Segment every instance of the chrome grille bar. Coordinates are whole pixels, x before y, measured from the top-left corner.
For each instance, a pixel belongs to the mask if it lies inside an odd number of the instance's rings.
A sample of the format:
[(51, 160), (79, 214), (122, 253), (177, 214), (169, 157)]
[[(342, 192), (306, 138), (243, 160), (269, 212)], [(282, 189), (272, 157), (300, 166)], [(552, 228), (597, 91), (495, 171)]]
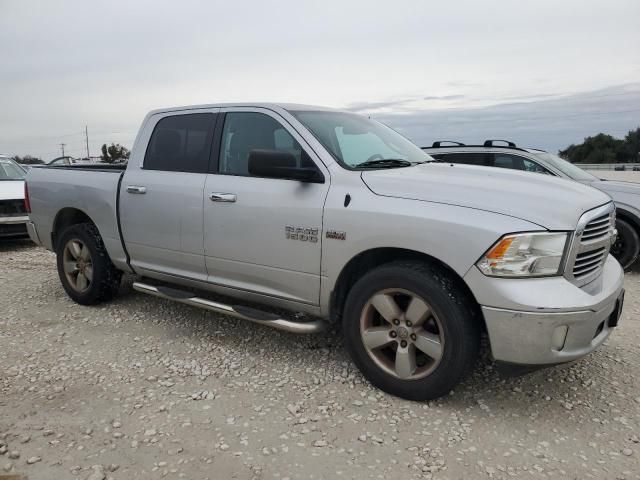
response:
[(565, 270), (565, 277), (578, 286), (582, 286), (596, 279), (600, 274), (608, 256), (615, 228), (615, 208), (612, 202), (603, 206), (589, 211), (583, 214), (579, 221), (573, 236)]

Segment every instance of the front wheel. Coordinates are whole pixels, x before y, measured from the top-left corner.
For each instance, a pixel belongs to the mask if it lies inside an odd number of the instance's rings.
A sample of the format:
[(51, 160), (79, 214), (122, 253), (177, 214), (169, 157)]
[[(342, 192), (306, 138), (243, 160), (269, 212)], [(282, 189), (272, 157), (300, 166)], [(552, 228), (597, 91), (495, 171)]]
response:
[(57, 242), (57, 267), (60, 280), (66, 292), (75, 302), (85, 305), (95, 304), (111, 299), (118, 291), (122, 274), (112, 263), (97, 229), (93, 224), (83, 223), (70, 226), (64, 230)]
[(364, 275), (353, 287), (347, 298), (343, 318), (343, 327), (347, 347), (354, 361), (369, 381), (386, 392), (411, 400), (428, 400), (447, 394), (467, 373), (477, 358), (479, 349), (480, 328), (472, 302), (449, 273), (438, 267), (427, 264), (408, 262), (395, 262), (377, 268)]
[(635, 229), (627, 222), (621, 219), (616, 219), (616, 227), (618, 234), (616, 241), (611, 248), (611, 253), (618, 261), (625, 270), (629, 268), (636, 260), (640, 252), (640, 239)]

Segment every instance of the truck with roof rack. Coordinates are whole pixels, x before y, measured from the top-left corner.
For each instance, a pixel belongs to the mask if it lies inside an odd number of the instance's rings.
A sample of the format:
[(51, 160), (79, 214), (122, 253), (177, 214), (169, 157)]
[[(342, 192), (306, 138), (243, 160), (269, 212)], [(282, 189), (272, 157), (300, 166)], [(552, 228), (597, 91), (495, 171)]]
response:
[(127, 165), (47, 166), (30, 171), (25, 186), (31, 239), (57, 254), (58, 273), (64, 290), (76, 302), (89, 306), (115, 297), (123, 272), (138, 276), (132, 286), (136, 291), (295, 333), (314, 333), (337, 321), (347, 349), (366, 378), (381, 389), (404, 398), (422, 400), (446, 395), (476, 363), (483, 331), (488, 336), (492, 357), (502, 365), (530, 368), (577, 360), (600, 346), (617, 325), (623, 302), (623, 271), (608, 252), (614, 237), (614, 206), (608, 195), (583, 185), (557, 178), (439, 163), (391, 128), (356, 114), (318, 107), (282, 104), (221, 104), (156, 110), (145, 117)]
[(617, 234), (615, 243), (611, 246), (611, 253), (625, 269), (631, 268), (640, 253), (640, 185), (636, 183), (603, 179), (599, 178), (562, 158), (557, 155), (539, 149), (518, 147), (514, 142), (503, 140), (487, 140), (481, 145), (468, 145), (453, 141), (436, 141), (429, 147), (423, 147), (423, 150), (438, 160), (452, 163), (504, 168), (545, 174), (573, 180), (595, 188), (609, 195), (614, 201), (616, 208), (616, 226)]

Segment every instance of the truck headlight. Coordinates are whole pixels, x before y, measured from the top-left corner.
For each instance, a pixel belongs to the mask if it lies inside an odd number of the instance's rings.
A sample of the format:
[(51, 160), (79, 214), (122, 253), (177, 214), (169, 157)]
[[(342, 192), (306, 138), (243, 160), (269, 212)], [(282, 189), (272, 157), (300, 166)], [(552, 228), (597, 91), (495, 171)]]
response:
[(559, 233), (553, 232), (534, 232), (530, 233), (509, 234), (503, 237), (486, 252), (476, 265), (485, 275), (501, 277), (524, 277), (551, 276), (561, 274), (563, 259), (569, 233), (563, 232)]

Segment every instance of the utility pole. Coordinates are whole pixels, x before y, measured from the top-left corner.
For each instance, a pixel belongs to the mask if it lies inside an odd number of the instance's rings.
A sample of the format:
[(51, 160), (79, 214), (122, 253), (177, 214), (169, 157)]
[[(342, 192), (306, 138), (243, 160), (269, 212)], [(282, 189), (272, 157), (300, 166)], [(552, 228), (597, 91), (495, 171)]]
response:
[(89, 145), (88, 134), (88, 128), (85, 124), (85, 134), (86, 142), (87, 158), (88, 162), (90, 159)]
[(61, 146), (62, 156), (63, 158), (65, 155), (65, 153), (64, 148), (66, 144), (64, 143), (60, 143), (59, 145)]

